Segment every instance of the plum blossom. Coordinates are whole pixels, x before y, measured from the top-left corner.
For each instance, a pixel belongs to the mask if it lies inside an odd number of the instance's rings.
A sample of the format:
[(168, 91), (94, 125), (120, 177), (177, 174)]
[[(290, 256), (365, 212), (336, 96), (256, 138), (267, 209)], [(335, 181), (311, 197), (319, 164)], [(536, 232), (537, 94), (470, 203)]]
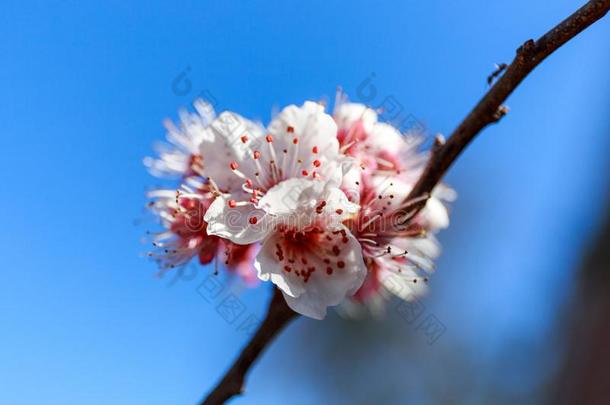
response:
[(433, 260), (440, 254), (440, 248), (432, 229), (426, 226), (421, 220), (421, 213), (410, 219), (410, 211), (416, 201), (404, 202), (411, 187), (398, 178), (378, 177), (363, 177), (361, 186), (360, 199), (361, 209), (356, 216), (347, 222), (348, 227), (361, 244), (363, 257), (368, 270), (367, 277), (361, 287), (352, 298), (352, 303), (368, 303), (373, 312), (380, 312), (383, 300), (378, 298), (386, 296), (388, 292), (405, 300), (411, 300), (427, 292), (428, 275), (435, 270)]
[(288, 106), (273, 120), (265, 132), (236, 114), (223, 113), (210, 126), (213, 137), (202, 142), (201, 147), (205, 172), (217, 189), (218, 195), (206, 212), (204, 219), (208, 223), (207, 232), (240, 244), (262, 242), (261, 250), (255, 260), (259, 278), (264, 281), (270, 281), (281, 289), (289, 306), (296, 311), (312, 318), (321, 319), (325, 316), (327, 307), (337, 305), (347, 296), (351, 296), (361, 285), (366, 273), (359, 243), (342, 223), (357, 212), (358, 204), (350, 203), (339, 186), (350, 161), (339, 152), (336, 124), (320, 104), (307, 101), (302, 107)]
[(160, 189), (147, 193), (150, 199), (149, 208), (158, 215), (161, 220), (164, 229), (160, 232), (153, 234), (153, 246), (157, 248), (156, 252), (148, 253), (159, 263), (161, 270), (172, 268), (185, 264), (197, 255), (200, 264), (208, 264), (215, 258), (219, 247), (219, 238), (206, 234), (206, 224), (203, 220), (203, 214), (211, 202), (211, 193), (202, 190), (198, 193), (181, 193), (180, 190)]
[(342, 187), (350, 197), (350, 201), (358, 203), (361, 207), (356, 217), (350, 219), (346, 224), (361, 244), (362, 252), (368, 271), (367, 276), (362, 286), (350, 301), (345, 302), (343, 308), (350, 316), (361, 313), (359, 304), (366, 304), (373, 313), (381, 313), (389, 293), (405, 300), (411, 300), (425, 293), (427, 289), (428, 276), (434, 269), (433, 261), (440, 253), (440, 246), (434, 234), (449, 225), (449, 217), (445, 203), (455, 198), (455, 192), (445, 185), (439, 185), (427, 199), (425, 207), (416, 215), (411, 214), (415, 205), (420, 200), (407, 201), (408, 194), (421, 174), (428, 156), (418, 150), (423, 140), (417, 135), (403, 135), (394, 127), (386, 123), (378, 122), (376, 112), (370, 108), (361, 104), (340, 101), (336, 107), (333, 115), (338, 125), (338, 137), (344, 151), (358, 161), (358, 170), (352, 169), (344, 178)]
[[(361, 285), (366, 274), (360, 246), (357, 240), (343, 224), (348, 217), (356, 213), (359, 207), (351, 203), (340, 189), (328, 183), (306, 179), (293, 178), (280, 183), (267, 193), (260, 203), (275, 217), (272, 226), (260, 233), (264, 243), (255, 263), (260, 279), (273, 282), (281, 289), (288, 304), (292, 309), (304, 315), (321, 320), (326, 314), (326, 307), (338, 305), (347, 296), (353, 295)], [(297, 193), (292, 203), (286, 204), (281, 197), (291, 191)]]
[(196, 257), (202, 266), (211, 263), (216, 259), (222, 260), (227, 270), (239, 276), (250, 285), (256, 282), (252, 265), (253, 258), (258, 249), (256, 245), (238, 245), (207, 233), (207, 223), (202, 219), (214, 197), (209, 188), (208, 184), (199, 182), (194, 178), (190, 178), (178, 190), (160, 189), (149, 192), (148, 196), (151, 200), (148, 207), (161, 219), (164, 230), (152, 234), (155, 251), (148, 253), (158, 264), (161, 272), (181, 266), (186, 264)]
[[(450, 224), (446, 203), (455, 199), (455, 192), (446, 185), (438, 185), (430, 195), (408, 201), (408, 195), (422, 172), (428, 156), (420, 151), (423, 139), (413, 135), (405, 136), (392, 126), (378, 121), (377, 111), (361, 104), (351, 103), (341, 96), (332, 116), (325, 113), (323, 105), (309, 101), (300, 106), (291, 105), (283, 109), (266, 128), (233, 112), (224, 112), (216, 117), (210, 106), (202, 101), (195, 102), (196, 114), (182, 112), (179, 127), (167, 122), (169, 144), (161, 148), (158, 159), (146, 158), (145, 163), (154, 175), (181, 178), (178, 190), (162, 189), (149, 192), (151, 210), (160, 218), (164, 229), (153, 235), (155, 251), (150, 253), (163, 271), (186, 263), (195, 258), (203, 265), (221, 260), (227, 269), (250, 281), (256, 278), (273, 283), (282, 293), (287, 304), (296, 312), (315, 319), (324, 319), (328, 307), (340, 305), (350, 314), (356, 314), (364, 306), (379, 314), (387, 297), (392, 294), (408, 301), (426, 292), (428, 279), (441, 248), (434, 234)], [(417, 212), (414, 206), (425, 201), (425, 207)]]
[(161, 273), (186, 264), (196, 257), (202, 266), (214, 262), (216, 269), (219, 261), (223, 262), (225, 268), (250, 284), (256, 283), (252, 260), (259, 247), (254, 245), (239, 245), (207, 233), (207, 223), (203, 220), (203, 216), (215, 197), (208, 179), (202, 174), (203, 162), (199, 149), (201, 141), (209, 135), (208, 127), (215, 117), (214, 111), (210, 104), (200, 99), (194, 102), (196, 113), (181, 111), (179, 127), (166, 119), (165, 124), (168, 131), (167, 138), (169, 143), (158, 147), (159, 158), (147, 158), (143, 161), (153, 175), (164, 178), (177, 177), (182, 180), (178, 189), (157, 189), (148, 193), (149, 202), (148, 207), (159, 219), (163, 228), (160, 232), (150, 233), (154, 250), (147, 254), (158, 263)]

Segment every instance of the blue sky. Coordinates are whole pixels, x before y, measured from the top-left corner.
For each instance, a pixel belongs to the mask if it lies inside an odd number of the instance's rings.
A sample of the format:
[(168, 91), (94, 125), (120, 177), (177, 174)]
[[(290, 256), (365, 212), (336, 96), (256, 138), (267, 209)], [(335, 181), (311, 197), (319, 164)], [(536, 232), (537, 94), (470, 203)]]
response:
[[(144, 404), (193, 403), (210, 387), (247, 337), (221, 318), (196, 290), (210, 269), (202, 269), (193, 281), (168, 286), (168, 279), (155, 279), (155, 266), (142, 257), (147, 248), (140, 240), (153, 225), (144, 214), (146, 188), (160, 184), (146, 173), (140, 161), (165, 134), (160, 122), (189, 104), (201, 91), (214, 96), (220, 108), (267, 121), (273, 109), (287, 104), (332, 97), (338, 84), (354, 97), (359, 84), (372, 74), (380, 97), (392, 96), (432, 132), (449, 133), (486, 90), (485, 80), (496, 62), (509, 62), (520, 43), (544, 32), (578, 7), (574, 3), (537, 1), (488, 2), (479, 0), (459, 2), (320, 2), (157, 2), (7, 1), (0, 16), (0, 117), (3, 121), (0, 203), (3, 221), (0, 243), (4, 263), (0, 297), (0, 403), (109, 403)], [(575, 268), (597, 223), (607, 190), (608, 123), (602, 120), (609, 104), (610, 25), (605, 19), (560, 50), (533, 73), (507, 102), (512, 111), (501, 123), (484, 131), (446, 178), (461, 194), (453, 209), (453, 226), (439, 237), (446, 247), (426, 303), (447, 326), (446, 342), (461, 342), (476, 356), (493, 356), (512, 337), (534, 343), (545, 338), (573, 281)], [(305, 354), (288, 343), (307, 331), (311, 340), (324, 323), (298, 320), (254, 370), (245, 402), (283, 403), (288, 394), (305, 404), (317, 398), (314, 378), (295, 384), (291, 377)], [(268, 288), (240, 293), (249, 314), (262, 315)], [(187, 68), (191, 89), (183, 95), (172, 90), (172, 82)]]

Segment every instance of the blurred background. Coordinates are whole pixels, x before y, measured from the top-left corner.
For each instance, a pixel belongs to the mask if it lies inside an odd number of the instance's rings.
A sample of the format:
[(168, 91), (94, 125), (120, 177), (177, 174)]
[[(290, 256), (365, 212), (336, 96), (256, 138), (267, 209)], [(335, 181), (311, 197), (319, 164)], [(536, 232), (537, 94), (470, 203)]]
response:
[[(486, 79), (496, 63), (509, 62), (522, 41), (539, 36), (581, 6), (583, 2), (513, 1), (279, 2), (193, 1), (159, 2), (4, 1), (0, 18), (0, 117), (2, 124), (0, 171), (4, 184), (0, 190), (2, 279), (0, 286), (0, 404), (188, 404), (197, 402), (220, 377), (249, 336), (240, 325), (247, 316), (262, 317), (271, 291), (267, 285), (252, 290), (223, 279), (227, 291), (236, 291), (245, 309), (240, 319), (227, 321), (216, 309), (219, 302), (201, 293), (201, 284), (213, 269), (192, 267), (190, 273), (156, 278), (156, 266), (144, 257), (150, 246), (141, 243), (146, 230), (157, 228), (145, 211), (145, 190), (161, 183), (148, 175), (141, 161), (166, 134), (160, 123), (201, 95), (212, 99), (220, 110), (229, 109), (266, 123), (274, 109), (309, 99), (332, 99), (339, 85), (357, 102), (363, 82), (375, 87), (374, 106), (390, 97), (430, 133), (450, 133), (487, 89)], [(406, 316), (391, 303), (384, 320), (348, 321), (333, 313), (323, 322), (300, 319), (290, 325), (251, 372), (245, 395), (233, 403), (430, 404), (609, 403), (610, 339), (610, 239), (608, 158), (610, 150), (610, 21), (607, 16), (554, 54), (529, 76), (507, 103), (512, 111), (500, 123), (485, 130), (453, 167), (446, 179), (460, 195), (452, 207), (452, 226), (439, 236), (445, 250), (431, 281), (431, 293), (418, 304), (418, 316)], [(431, 334), (422, 322), (432, 316), (441, 327)]]

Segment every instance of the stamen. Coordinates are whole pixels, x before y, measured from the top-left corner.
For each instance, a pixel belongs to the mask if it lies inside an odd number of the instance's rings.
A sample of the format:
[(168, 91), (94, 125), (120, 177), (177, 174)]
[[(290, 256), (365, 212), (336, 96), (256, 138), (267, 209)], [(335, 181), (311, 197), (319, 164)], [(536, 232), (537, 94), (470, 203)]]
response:
[(271, 135), (267, 135), (266, 140), (268, 144), (271, 157), (271, 159), (269, 163), (270, 165), (271, 178), (275, 184), (280, 181), (279, 176), (277, 172), (277, 167), (275, 163), (276, 160), (277, 162), (277, 158), (273, 144), (273, 138)]
[(234, 174), (243, 179), (246, 180), (247, 178), (242, 172), (238, 170), (239, 164), (235, 161), (230, 164), (230, 167)]
[(245, 201), (228, 200), (228, 206), (231, 208), (235, 208), (237, 207), (249, 205), (249, 202)]
[(361, 229), (367, 229), (370, 224), (371, 224), (383, 216), (383, 213), (381, 212), (376, 212), (378, 213), (374, 214), (372, 218), (371, 218), (362, 225), (361, 224)]
[(375, 240), (364, 238), (358, 238), (358, 241), (362, 243), (366, 243), (370, 244), (374, 246), (378, 246), (378, 242), (375, 241)]
[(391, 162), (380, 157), (376, 157), (375, 159), (377, 163), (383, 165), (381, 166), (393, 167), (395, 166), (394, 163)]
[(299, 150), (299, 147), (298, 138), (295, 137), (293, 140), (293, 145), (295, 145), (293, 151), (292, 155), (291, 162), (295, 162), (298, 164), (293, 164), (293, 170), (291, 170), (289, 175), (292, 176), (296, 176), (296, 173), (298, 173), (298, 167), (301, 163), (301, 159), (297, 159)]

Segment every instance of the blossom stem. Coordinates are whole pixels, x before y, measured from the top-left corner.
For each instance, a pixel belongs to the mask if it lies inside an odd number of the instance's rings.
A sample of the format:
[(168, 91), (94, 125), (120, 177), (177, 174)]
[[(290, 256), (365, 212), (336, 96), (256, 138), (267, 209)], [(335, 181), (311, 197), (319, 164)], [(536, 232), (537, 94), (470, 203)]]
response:
[[(433, 149), (431, 156), (423, 173), (405, 201), (409, 201), (421, 196), (429, 195), (455, 160), (480, 131), (490, 124), (498, 122), (508, 111), (507, 107), (502, 104), (532, 70), (536, 67), (548, 56), (574, 37), (605, 15), (610, 10), (610, 0), (591, 0), (578, 10), (553, 28), (536, 41), (529, 39), (516, 51), (516, 55), (511, 64), (507, 66), (502, 75), (489, 90), (455, 130), (446, 142)], [(417, 211), (425, 206), (425, 201), (418, 205)], [(495, 77), (499, 75), (500, 70), (491, 75)]]
[(258, 329), (249, 342), (241, 352), (231, 367), (216, 386), (200, 404), (211, 405), (222, 404), (234, 396), (242, 394), (244, 389), (244, 383), (245, 377), (251, 367), (268, 345), (272, 342), (274, 338), (291, 320), (295, 318), (298, 314), (288, 307), (280, 290), (274, 287), (274, 292), (265, 318)]

